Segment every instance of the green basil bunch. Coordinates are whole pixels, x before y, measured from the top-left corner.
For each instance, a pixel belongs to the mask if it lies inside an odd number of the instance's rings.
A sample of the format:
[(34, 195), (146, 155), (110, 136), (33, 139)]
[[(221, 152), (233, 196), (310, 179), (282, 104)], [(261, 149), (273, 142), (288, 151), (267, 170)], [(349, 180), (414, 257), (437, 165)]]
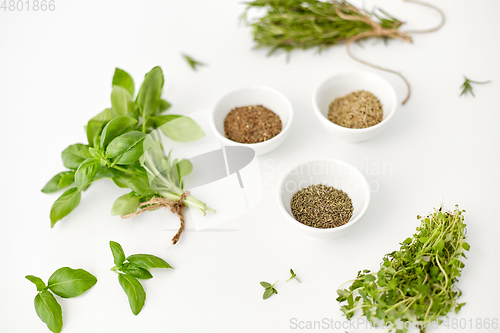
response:
[[(139, 203), (147, 201), (156, 196), (161, 197), (160, 193), (151, 188), (147, 172), (140, 160), (144, 152), (144, 141), (153, 130), (159, 128), (171, 139), (184, 142), (196, 140), (204, 136), (203, 130), (192, 119), (178, 115), (162, 115), (171, 107), (170, 103), (161, 98), (164, 81), (163, 73), (161, 67), (154, 67), (145, 77), (135, 99), (135, 85), (131, 76), (123, 70), (116, 68), (112, 81), (111, 106), (89, 120), (85, 128), (88, 144), (79, 143), (71, 145), (62, 152), (62, 162), (68, 170), (56, 174), (41, 191), (45, 193), (51, 193), (69, 187), (54, 203), (50, 211), (51, 227), (74, 210), (80, 202), (82, 193), (94, 182), (100, 179), (111, 178), (118, 187), (131, 189), (131, 192), (117, 199), (112, 209), (112, 215), (126, 215), (136, 211)], [(188, 160), (184, 159), (180, 161), (168, 161), (171, 169), (177, 170), (177, 175), (173, 184), (168, 184), (172, 191), (168, 194), (170, 200), (178, 200), (182, 192), (182, 178), (191, 172), (192, 166)], [(192, 198), (184, 204), (196, 203), (196, 207), (204, 213), (207, 209), (206, 204), (196, 199)], [(172, 121), (172, 125), (162, 126)]]
[(82, 269), (73, 269), (66, 266), (55, 271), (50, 277), (47, 285), (38, 277), (31, 275), (26, 276), (27, 279), (36, 285), (38, 293), (34, 300), (35, 308), (36, 312), (40, 318), (52, 332), (57, 333), (61, 332), (63, 324), (62, 310), (53, 293), (63, 298), (71, 298), (79, 296), (88, 290), (96, 284), (97, 280), (92, 274)]

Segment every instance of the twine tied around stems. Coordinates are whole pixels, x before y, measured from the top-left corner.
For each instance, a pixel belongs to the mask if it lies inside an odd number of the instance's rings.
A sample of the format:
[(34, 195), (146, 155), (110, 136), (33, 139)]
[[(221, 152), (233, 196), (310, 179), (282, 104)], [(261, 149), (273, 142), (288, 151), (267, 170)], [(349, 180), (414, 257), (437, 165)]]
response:
[(139, 204), (138, 208), (142, 208), (140, 210), (131, 214), (120, 216), (124, 219), (136, 216), (150, 210), (153, 210), (164, 207), (165, 208), (169, 208), (171, 212), (177, 214), (180, 220), (180, 227), (176, 235), (172, 239), (172, 243), (175, 245), (178, 241), (185, 227), (185, 222), (183, 213), (184, 201), (186, 197), (190, 195), (189, 191), (183, 192), (178, 201), (175, 201), (164, 198), (155, 197), (148, 201)]

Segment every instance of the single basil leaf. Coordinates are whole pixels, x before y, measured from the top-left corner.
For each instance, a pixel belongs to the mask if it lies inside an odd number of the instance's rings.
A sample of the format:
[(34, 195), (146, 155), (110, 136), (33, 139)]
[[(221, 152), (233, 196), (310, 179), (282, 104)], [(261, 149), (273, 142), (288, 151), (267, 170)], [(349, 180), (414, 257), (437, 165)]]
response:
[(70, 185), (74, 182), (75, 174), (75, 172), (71, 171), (64, 175), (63, 175), (59, 181), (59, 187), (62, 188), (66, 187)]
[(153, 255), (145, 254), (135, 254), (128, 257), (127, 258), (128, 261), (137, 266), (143, 268), (147, 269), (152, 268), (173, 268), (173, 267), (169, 265), (166, 261), (160, 258)]
[(125, 292), (128, 298), (130, 307), (134, 315), (138, 315), (142, 309), (144, 305), (146, 297), (146, 294), (140, 282), (134, 277), (129, 275), (123, 274), (118, 274), (119, 283)]
[(94, 179), (111, 178), (112, 178), (119, 174), (120, 172), (120, 171), (101, 165), (99, 170)]
[(121, 135), (112, 140), (109, 144), (106, 149), (106, 156), (109, 158), (114, 158), (124, 154), (126, 152), (135, 146), (139, 144), (142, 146), (142, 141), (146, 136), (146, 134), (138, 131), (132, 131)]
[(264, 293), (263, 295), (263, 299), (266, 299), (270, 297), (274, 293), (274, 289), (272, 288), (267, 288)]
[(139, 142), (124, 153), (117, 159), (116, 164), (121, 165), (127, 165), (132, 164), (139, 160), (140, 158), (143, 154), (143, 145)]
[(173, 140), (181, 142), (187, 142), (197, 140), (201, 138), (205, 135), (203, 131), (199, 125), (195, 121), (188, 117), (184, 116), (169, 122), (161, 126), (160, 128), (163, 132), (166, 135)]
[(135, 87), (134, 82), (131, 76), (125, 71), (118, 68), (116, 68), (115, 71), (112, 82), (113, 87), (114, 86), (120, 86), (126, 89), (133, 98), (135, 91)]
[(146, 116), (152, 115), (159, 109), (160, 99), (164, 82), (163, 74), (161, 68), (158, 66), (153, 68), (150, 72), (146, 74), (144, 81), (139, 91), (137, 98), (137, 104), (139, 108), (141, 116), (143, 117), (143, 121), (145, 121)]
[(135, 110), (135, 104), (129, 92), (124, 88), (120, 86), (114, 86), (111, 94), (111, 98), (112, 110), (115, 116), (123, 116), (127, 115)]
[(142, 268), (130, 263), (124, 263), (119, 269), (120, 271), (124, 273), (132, 276), (138, 279), (149, 279), (153, 278), (152, 274), (146, 269)]
[(136, 212), (140, 201), (140, 197), (138, 196), (130, 196), (130, 194), (125, 194), (116, 199), (112, 207), (111, 214), (112, 216), (121, 215), (127, 215)]
[(270, 283), (262, 281), (261, 283), (260, 281), (261, 286), (262, 286), (267, 289), (267, 288), (271, 288), (272, 286)]
[(153, 127), (157, 128), (160, 127), (165, 124), (176, 119), (183, 117), (184, 116), (178, 115), (159, 115), (157, 116), (152, 116), (151, 119), (153, 122), (155, 126)]
[(156, 192), (152, 190), (147, 176), (133, 176), (128, 182), (128, 187), (132, 189), (135, 192), (141, 195), (141, 196), (145, 196), (150, 195), (155, 193)]
[(36, 312), (39, 317), (47, 326), (52, 332), (57, 333), (61, 332), (63, 324), (62, 314), (62, 310), (60, 306), (52, 294), (48, 291), (42, 291), (35, 297), (34, 302)]
[(98, 147), (102, 130), (107, 123), (114, 118), (114, 117), (110, 109), (106, 109), (94, 117), (90, 119), (86, 127), (87, 136), (88, 142), (91, 147)]
[(66, 216), (77, 207), (80, 202), (81, 197), (81, 193), (76, 186), (65, 191), (53, 204), (50, 212), (51, 226), (53, 228), (56, 222), (60, 220)]
[(176, 168), (178, 173), (180, 173), (181, 177), (181, 178), (186, 176), (190, 174), (191, 173), (193, 169), (193, 165), (192, 164), (189, 160), (185, 159), (183, 159), (175, 165)]
[(66, 185), (66, 181), (61, 184), (61, 180), (66, 177), (64, 176), (70, 175), (74, 175), (74, 172), (70, 171), (65, 171), (59, 173), (52, 178), (44, 187), (41, 191), (46, 194), (53, 193), (71, 184), (72, 182)]
[(132, 176), (128, 174), (124, 173), (120, 173), (112, 178), (112, 179), (115, 184), (116, 185), (121, 188), (128, 188), (128, 182), (131, 178)]
[(82, 269), (74, 269), (67, 267), (63, 267), (54, 272), (49, 279), (48, 284), (48, 288), (57, 295), (64, 298), (72, 298), (81, 295), (95, 285), (97, 281), (96, 277), (90, 273)]
[(64, 150), (61, 155), (63, 163), (66, 168), (76, 170), (82, 162), (86, 159), (91, 157), (89, 150), (89, 146), (82, 144), (73, 144), (68, 147)]
[(130, 129), (130, 127), (137, 123), (137, 120), (131, 117), (127, 116), (118, 116), (107, 123), (103, 130), (101, 135), (100, 146), (104, 148), (115, 138)]
[(163, 99), (160, 99), (159, 105), (158, 112), (159, 113), (163, 112), (167, 110), (171, 107), (171, 104), (167, 101)]
[(80, 164), (80, 165), (76, 172), (75, 177), (75, 182), (77, 186), (80, 190), (91, 181), (92, 181), (97, 174), (100, 168), (100, 161), (94, 158), (89, 158)]
[(37, 291), (41, 291), (45, 290), (46, 286), (42, 279), (39, 278), (35, 276), (31, 275), (27, 275), (26, 278), (27, 279), (36, 285)]
[(125, 259), (125, 254), (122, 247), (119, 243), (112, 241), (110, 241), (110, 246), (113, 256), (115, 265), (118, 267), (122, 265), (124, 263)]

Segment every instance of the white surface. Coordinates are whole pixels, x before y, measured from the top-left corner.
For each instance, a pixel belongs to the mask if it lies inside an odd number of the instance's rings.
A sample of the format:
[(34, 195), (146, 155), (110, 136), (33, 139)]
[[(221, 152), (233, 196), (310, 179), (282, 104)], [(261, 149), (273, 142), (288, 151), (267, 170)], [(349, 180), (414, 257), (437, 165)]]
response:
[[(337, 287), (365, 268), (376, 269), (383, 255), (396, 249), (399, 243), (415, 231), (417, 214), (424, 215), (442, 203), (451, 209), (457, 203), (465, 210), (471, 248), (459, 286), (467, 304), (455, 318), (470, 320), (500, 317), (498, 278), (499, 274), (500, 226), (497, 209), (500, 196), (500, 105), (498, 98), (500, 79), (498, 25), (500, 2), (492, 0), (472, 4), (468, 1), (446, 0), (433, 1), (448, 15), (445, 27), (434, 34), (414, 35), (414, 44), (366, 42), (363, 49), (354, 45), (353, 51), (362, 58), (403, 72), (412, 84), (412, 98), (399, 111), (388, 129), (372, 140), (355, 145), (339, 142), (323, 129), (312, 111), (311, 99), (314, 88), (332, 74), (352, 70), (369, 70), (385, 78), (394, 86), (401, 101), (407, 89), (397, 76), (370, 69), (349, 59), (344, 46), (334, 47), (319, 55), (312, 51), (294, 53), (288, 63), (285, 56), (267, 58), (264, 51), (253, 51), (250, 29), (237, 25), (243, 7), (239, 1), (88, 1), (58, 1), (55, 13), (0, 12), (0, 109), (3, 114), (1, 180), (3, 212), (0, 234), (2, 300), (0, 304), (0, 331), (10, 333), (49, 332), (33, 311), (34, 285), (23, 277), (30, 273), (46, 280), (59, 266), (84, 267), (99, 278), (95, 287), (81, 297), (62, 301), (65, 333), (102, 332), (292, 332), (290, 320), (344, 319), (335, 300)], [(161, 64), (166, 77), (164, 97), (173, 103), (172, 113), (186, 113), (210, 107), (224, 94), (239, 87), (264, 84), (282, 91), (294, 105), (295, 119), (286, 142), (273, 152), (260, 158), (265, 193), (261, 205), (246, 215), (213, 231), (193, 232), (188, 220), (188, 229), (177, 246), (167, 246), (178, 227), (177, 217), (163, 210), (124, 220), (108, 215), (115, 199), (126, 192), (107, 181), (97, 182), (83, 196), (80, 206), (67, 218), (50, 230), (49, 209), (57, 196), (39, 192), (47, 180), (63, 169), (59, 154), (67, 145), (85, 140), (83, 126), (88, 119), (110, 105), (111, 81), (115, 66), (129, 71), (138, 83), (153, 66)], [(354, 230), (341, 238), (324, 241), (308, 238), (287, 227), (276, 202), (276, 182), (293, 163), (317, 157), (333, 157), (352, 163), (365, 175), (372, 189), (370, 208)], [(168, 271), (154, 270), (154, 279), (143, 282), (148, 296), (143, 311), (135, 318), (117, 281), (108, 244), (110, 239), (120, 242), (127, 253), (151, 253), (162, 256), (177, 269)], [(433, 11), (402, 1), (365, 1), (369, 9), (374, 3), (408, 22), (407, 29), (423, 29), (439, 23), (439, 17)], [(458, 97), (464, 74), (475, 80), (494, 80), (489, 85), (475, 86), (476, 97)], [(260, 281), (278, 281), (278, 294), (263, 302)], [(210, 65), (193, 72), (180, 56), (183, 51)], [(285, 282), (292, 267), (303, 283)], [(494, 332), (486, 329), (465, 329), (458, 332)]]
[[(332, 76), (320, 84), (314, 92), (312, 100), (313, 108), (322, 125), (337, 138), (345, 142), (351, 143), (364, 141), (373, 138), (382, 132), (386, 128), (393, 118), (398, 107), (399, 107), (394, 89), (387, 81), (378, 75), (364, 71), (357, 71), (353, 72), (341, 73)], [(383, 108), (383, 120), (379, 123), (371, 127), (358, 129), (347, 128), (336, 124), (328, 119), (329, 106), (335, 99), (360, 90), (364, 90), (373, 93), (379, 100)]]
[[(304, 234), (313, 237), (321, 239), (330, 239), (342, 236), (352, 229), (355, 224), (360, 220), (365, 213), (369, 205), (370, 197), (370, 189), (366, 179), (360, 171), (348, 163), (336, 159), (326, 158), (321, 158), (304, 162), (293, 167), (285, 175), (279, 183), (277, 192), (278, 196), (278, 205), (291, 227)], [(353, 210), (352, 215), (348, 223), (338, 227), (334, 228), (321, 229), (308, 226), (296, 220), (291, 210), (291, 200), (296, 192), (309, 186), (320, 184), (328, 186), (332, 186), (347, 193), (352, 202)]]
[[(268, 153), (275, 149), (284, 142), (289, 133), (293, 120), (293, 109), (289, 99), (280, 92), (269, 87), (261, 86), (251, 86), (232, 91), (222, 97), (215, 105), (212, 110), (212, 129), (223, 145), (241, 146), (250, 147), (254, 150), (257, 156), (263, 155)], [(262, 105), (276, 113), (279, 116), (282, 123), (282, 131), (275, 136), (263, 142), (248, 144), (240, 143), (226, 138), (224, 128), (224, 122), (227, 115), (233, 108), (247, 106), (249, 105)]]

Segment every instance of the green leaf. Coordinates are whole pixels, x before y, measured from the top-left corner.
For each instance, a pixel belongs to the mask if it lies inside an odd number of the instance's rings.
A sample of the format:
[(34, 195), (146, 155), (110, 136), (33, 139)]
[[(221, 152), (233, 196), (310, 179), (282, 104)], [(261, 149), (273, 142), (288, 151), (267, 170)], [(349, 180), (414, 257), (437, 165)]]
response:
[(65, 191), (53, 204), (50, 212), (51, 226), (53, 228), (56, 222), (60, 220), (66, 216), (77, 207), (80, 202), (81, 197), (81, 193), (76, 186)]
[(82, 269), (74, 269), (67, 267), (62, 267), (54, 272), (49, 279), (48, 284), (48, 288), (57, 295), (64, 298), (72, 298), (81, 295), (95, 285), (97, 281), (96, 277), (90, 273)]
[(140, 197), (138, 196), (132, 196), (129, 194), (125, 194), (117, 198), (112, 207), (111, 214), (112, 216), (121, 215), (127, 215), (136, 212), (139, 204), (140, 202)]
[(132, 276), (139, 279), (149, 279), (153, 278), (152, 274), (146, 269), (142, 268), (130, 263), (125, 263), (118, 269), (124, 273)]
[(126, 165), (131, 164), (137, 161), (143, 153), (143, 141), (146, 136), (147, 135), (143, 133), (138, 131), (131, 131), (117, 137), (107, 146), (106, 153), (108, 158), (116, 158), (116, 164), (122, 165)]
[(115, 116), (125, 116), (129, 114), (134, 112), (135, 108), (136, 107), (132, 97), (128, 91), (124, 87), (118, 86), (114, 86), (111, 94), (111, 98), (112, 110)]
[(272, 286), (270, 283), (262, 281), (261, 283), (260, 281), (261, 286), (262, 286), (267, 289), (267, 288), (271, 288)]
[(144, 122), (146, 117), (153, 114), (157, 111), (159, 107), (162, 90), (164, 82), (163, 74), (161, 68), (158, 66), (153, 68), (150, 72), (146, 74), (144, 81), (139, 91), (137, 98), (137, 104)]
[(63, 163), (66, 168), (76, 170), (82, 162), (86, 159), (91, 157), (89, 150), (89, 146), (82, 144), (73, 144), (68, 147), (64, 150), (61, 155)]
[(144, 305), (146, 297), (146, 294), (140, 282), (134, 277), (129, 275), (123, 274), (118, 275), (119, 282), (121, 286), (125, 292), (128, 298), (130, 307), (134, 315), (138, 315), (142, 309)]
[(193, 167), (192, 163), (188, 160), (186, 159), (182, 159), (182, 160), (174, 166), (176, 167), (178, 174), (179, 172), (181, 176), (180, 178), (184, 177), (188, 175), (192, 172), (193, 168)]
[(169, 265), (166, 261), (160, 258), (153, 255), (145, 254), (135, 254), (128, 257), (127, 258), (128, 261), (137, 266), (143, 268), (147, 269), (152, 268), (173, 268), (173, 267)]
[(182, 54), (183, 58), (187, 61), (188, 65), (194, 70), (196, 71), (198, 66), (205, 66), (207, 65), (203, 63), (196, 60), (189, 56), (185, 54)]
[(42, 279), (39, 278), (35, 276), (31, 275), (27, 275), (26, 278), (27, 279), (36, 285), (37, 291), (41, 291), (45, 290), (46, 286)]
[(110, 241), (110, 246), (113, 256), (115, 265), (118, 267), (122, 265), (124, 263), (125, 259), (125, 254), (122, 247), (119, 243), (112, 241)]
[(466, 242), (465, 241), (462, 245), (463, 248), (467, 251), (471, 250), (470, 249), (470, 245)]
[(411, 244), (412, 240), (413, 239), (409, 237), (402, 243), (405, 244)]
[(86, 129), (88, 142), (90, 146), (98, 148), (100, 140), (100, 137), (102, 130), (107, 123), (114, 118), (114, 117), (110, 109), (106, 109), (88, 121)]
[(120, 174), (114, 176), (112, 179), (115, 184), (116, 185), (121, 188), (128, 188), (128, 182), (131, 178), (132, 176), (128, 174), (124, 173), (120, 173)]
[(100, 148), (104, 148), (114, 139), (125, 132), (130, 129), (130, 127), (137, 123), (137, 120), (131, 117), (127, 116), (118, 116), (107, 123), (102, 132), (100, 142)]
[(75, 182), (79, 190), (80, 190), (91, 181), (92, 181), (97, 174), (99, 170), (101, 165), (100, 160), (93, 158), (89, 158), (80, 164), (80, 165), (76, 172), (75, 177)]
[(369, 274), (365, 276), (365, 281), (367, 282), (371, 282), (376, 280), (374, 279), (376, 279), (373, 275)]
[(59, 181), (59, 187), (62, 188), (66, 187), (70, 185), (74, 182), (75, 176), (75, 172), (71, 171), (64, 175), (63, 175)]
[[(63, 171), (54, 176), (44, 187), (42, 190), (42, 192), (47, 194), (56, 192), (57, 191), (61, 189), (70, 185), (73, 181), (71, 181), (68, 185), (66, 179), (68, 180), (74, 178), (74, 172), (72, 171)], [(62, 179), (65, 179), (65, 181), (61, 182)], [(69, 178), (67, 177), (65, 176), (69, 176)]]
[(377, 308), (376, 313), (376, 317), (382, 320), (383, 318), (384, 320), (385, 314), (385, 313), (382, 308)]
[(157, 116), (153, 116), (150, 118), (154, 123), (156, 128), (160, 127), (165, 124), (176, 119), (183, 117), (184, 116), (178, 115), (159, 115)]
[(52, 332), (57, 333), (61, 332), (63, 324), (62, 314), (62, 310), (60, 306), (52, 294), (48, 291), (42, 291), (35, 297), (34, 302), (36, 312), (39, 317), (47, 326)]
[(264, 291), (263, 298), (264, 299), (266, 299), (273, 295), (274, 291), (274, 288), (270, 287), (272, 288), (268, 288)]
[(179, 118), (174, 121), (171, 121), (161, 126), (160, 128), (163, 132), (166, 135), (173, 140), (181, 142), (187, 142), (197, 140), (201, 138), (205, 135), (203, 131), (199, 125), (195, 121), (188, 117), (183, 116)]
[(160, 99), (159, 105), (158, 112), (159, 113), (163, 112), (167, 110), (171, 107), (171, 104), (167, 101), (163, 99)]
[(135, 192), (141, 195), (142, 196), (146, 196), (151, 195), (155, 193), (156, 192), (152, 190), (147, 176), (133, 176), (128, 182), (128, 186)]
[(118, 68), (116, 68), (115, 71), (112, 82), (113, 87), (114, 86), (119, 86), (124, 88), (129, 92), (130, 96), (134, 96), (135, 91), (135, 87), (134, 82), (131, 76), (125, 71)]

